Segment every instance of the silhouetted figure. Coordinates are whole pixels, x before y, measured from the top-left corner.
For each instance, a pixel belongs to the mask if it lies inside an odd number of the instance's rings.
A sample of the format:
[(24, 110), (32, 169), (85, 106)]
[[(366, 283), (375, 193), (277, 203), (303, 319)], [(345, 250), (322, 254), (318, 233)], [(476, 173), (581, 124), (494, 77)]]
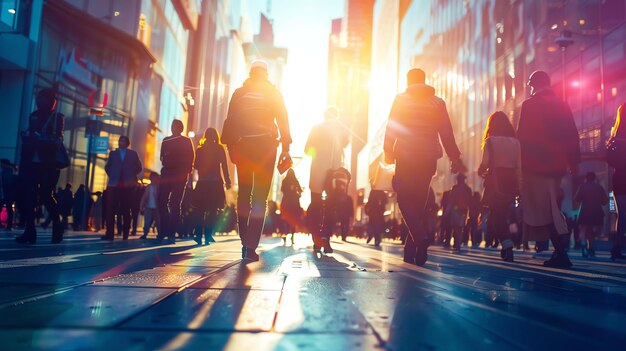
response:
[(586, 180), (579, 188), (574, 197), (574, 201), (580, 205), (580, 212), (577, 220), (580, 230), (581, 247), (583, 257), (595, 257), (595, 252), (594, 241), (601, 232), (604, 222), (605, 213), (603, 207), (608, 204), (608, 196), (604, 188), (596, 182), (596, 175), (593, 171), (586, 174)]
[(74, 195), (72, 191), (72, 185), (69, 183), (67, 183), (65, 188), (57, 191), (56, 197), (58, 204), (62, 220), (62, 224), (64, 229), (68, 229), (69, 218), (72, 214), (72, 210), (74, 205)]
[(58, 150), (63, 147), (64, 115), (55, 111), (57, 101), (53, 90), (43, 89), (37, 94), (36, 101), (37, 109), (29, 117), (28, 130), (22, 133), (22, 146), (20, 162), (20, 191), (23, 197), (22, 214), (25, 224), (25, 232), (14, 240), (19, 243), (36, 243), (35, 214), (34, 209), (38, 204), (38, 200), (45, 205), (53, 224), (52, 235), (52, 243), (58, 243), (62, 241), (64, 229), (60, 221), (58, 204), (54, 196), (54, 190), (59, 177), (59, 166), (56, 159)]
[(324, 234), (329, 232), (328, 228), (335, 224), (330, 224), (331, 216), (325, 214), (325, 202), (323, 198), (324, 187), (328, 180), (329, 172), (342, 167), (344, 155), (343, 151), (349, 141), (346, 129), (339, 119), (338, 110), (333, 107), (328, 107), (324, 114), (324, 121), (320, 124), (313, 127), (308, 137), (305, 147), (305, 153), (312, 158), (309, 187), (311, 192), (311, 204), (307, 212), (313, 237), (314, 251), (319, 251), (322, 247), (326, 253), (332, 252), (329, 234)]
[(615, 123), (612, 129), (610, 138), (607, 144), (607, 162), (613, 169), (612, 188), (615, 200), (618, 218), (617, 225), (617, 230), (611, 253), (611, 259), (626, 259), (622, 252), (622, 248), (625, 244), (626, 226), (626, 123), (621, 123), (626, 104), (621, 104), (618, 109)]
[(130, 227), (130, 236), (136, 236), (139, 220), (139, 216), (141, 212), (141, 201), (145, 188), (139, 181), (133, 188), (131, 195), (129, 198), (130, 202), (131, 225)]
[(542, 71), (536, 71), (530, 75), (528, 83), (532, 96), (522, 103), (517, 134), (521, 146), (522, 170), (522, 196), (524, 208), (524, 233), (531, 240), (552, 240), (555, 250), (552, 258), (544, 262), (544, 266), (564, 268), (568, 268), (572, 265), (566, 252), (569, 233), (566, 221), (558, 206), (557, 199), (561, 181), (568, 169), (573, 173), (577, 173), (580, 156), (579, 135), (569, 106), (558, 98), (551, 88), (549, 75)]
[(158, 232), (160, 229), (160, 220), (158, 208), (158, 203), (159, 185), (160, 179), (159, 174), (155, 172), (151, 172), (150, 177), (150, 184), (148, 185), (143, 193), (140, 203), (140, 210), (144, 217), (143, 235), (139, 239), (146, 239), (152, 227), (155, 226)]
[(205, 239), (205, 245), (209, 245), (210, 242), (215, 242), (213, 236), (216, 231), (220, 214), (224, 209), (226, 203), (224, 187), (229, 190), (231, 186), (231, 181), (224, 148), (220, 142), (219, 133), (215, 128), (208, 128), (205, 132), (196, 153), (195, 167), (198, 172), (198, 179), (194, 193), (194, 206), (198, 214), (195, 233), (195, 241), (201, 246), (203, 235)]
[(442, 213), (441, 220), (441, 224), (439, 241), (441, 242), (444, 248), (449, 248), (451, 242), (452, 228), (450, 218), (451, 220), (451, 212), (452, 206), (450, 194), (450, 190), (442, 192), (441, 207)]
[(5, 231), (11, 231), (13, 227), (14, 213), (13, 207), (17, 199), (18, 179), (15, 173), (15, 166), (10, 163), (8, 159), (2, 159), (0, 163), (0, 211), (5, 205), (7, 213), (7, 223), (5, 227)]
[(347, 194), (347, 188), (345, 193), (340, 193), (336, 195), (336, 219), (339, 226), (341, 236), (343, 241), (347, 241), (347, 237), (349, 232), (351, 231), (354, 220), (354, 203), (352, 197)]
[(515, 202), (515, 197), (519, 195), (521, 180), (521, 157), (520, 144), (516, 137), (514, 128), (505, 113), (501, 111), (496, 111), (488, 119), (484, 134), (482, 146), (482, 160), (477, 173), (485, 178), (485, 186), (483, 198), (483, 203), (490, 209), (491, 215), (489, 221), (494, 234), (502, 245), (501, 256), (504, 261), (510, 262), (514, 260), (513, 248), (514, 244), (513, 237), (510, 228), (511, 211)]
[(221, 141), (227, 146), (231, 161), (236, 164), (237, 176), (239, 186), (237, 200), (237, 207), (239, 234), (242, 241), (242, 258), (249, 261), (256, 261), (260, 258), (255, 251), (258, 246), (263, 228), (268, 196), (271, 185), (274, 167), (276, 163), (276, 152), (278, 144), (282, 144), (279, 161), (290, 162), (289, 147), (292, 141), (290, 135), (287, 113), (281, 93), (268, 81), (267, 63), (263, 61), (254, 61), (251, 66), (249, 79), (233, 93), (229, 105), (227, 118), (224, 124)]
[(104, 217), (103, 212), (104, 204), (103, 197), (103, 193), (99, 191), (92, 194), (97, 197), (93, 203), (92, 210), (90, 211), (91, 223), (91, 227), (95, 232), (99, 232), (103, 227), (103, 219)]
[(454, 239), (454, 243), (452, 247), (453, 251), (459, 251), (463, 240), (464, 230), (466, 223), (470, 205), (473, 195), (472, 189), (465, 183), (466, 177), (463, 173), (457, 175), (457, 182), (450, 191), (450, 202), (451, 208), (449, 211), (449, 219), (452, 230), (452, 235)]
[(293, 169), (289, 169), (281, 185), (282, 198), (280, 206), (281, 216), (284, 227), (281, 233), (283, 233), (283, 239), (286, 244), (287, 239), (286, 234), (292, 234), (291, 240), (292, 246), (294, 243), (294, 238), (296, 230), (301, 224), (303, 214), (303, 210), (300, 204), (300, 199), (302, 192), (302, 188), (297, 178)]
[(427, 218), (426, 220), (427, 224), (426, 224), (428, 235), (429, 245), (435, 242), (435, 235), (437, 228), (437, 224), (439, 207), (436, 201), (435, 194), (433, 188), (429, 186), (429, 191), (426, 206), (426, 214)]
[(374, 245), (378, 247), (381, 243), (384, 232), (386, 228), (386, 225), (384, 217), (387, 201), (387, 194), (384, 190), (372, 189), (369, 195), (367, 204), (365, 206), (365, 211), (369, 218), (367, 230), (368, 232), (368, 237), (367, 242), (369, 243), (372, 238), (374, 239)]
[(419, 69), (411, 69), (407, 75), (407, 90), (395, 98), (391, 109), (384, 142), (385, 163), (396, 163), (395, 186), (400, 210), (409, 229), (409, 233), (404, 250), (404, 262), (424, 265), (427, 259), (428, 235), (425, 224), (425, 210), (430, 182), (436, 170), (437, 159), (443, 156), (439, 138), (452, 162), (451, 170), (455, 173), (464, 169), (460, 156), (460, 152), (455, 141), (452, 127), (444, 101), (435, 96), (434, 88), (425, 84), (425, 72)]
[(106, 234), (101, 238), (104, 240), (114, 240), (114, 229), (116, 226), (116, 214), (121, 220), (123, 240), (127, 240), (129, 235), (130, 225), (130, 195), (137, 183), (137, 176), (142, 170), (142, 164), (136, 151), (129, 149), (130, 141), (128, 137), (124, 136), (120, 136), (118, 142), (118, 149), (110, 152), (105, 168), (108, 178), (106, 204), (105, 202), (107, 218)]
[(478, 247), (482, 241), (482, 236), (478, 229), (478, 219), (480, 214), (482, 195), (478, 192), (474, 192), (469, 207), (468, 218), (465, 229), (464, 241), (467, 245), (469, 239), (472, 243), (472, 247)]
[[(86, 194), (85, 185), (81, 184), (74, 195), (74, 200), (72, 208), (72, 218), (73, 216), (72, 229), (76, 231), (80, 230), (83, 224), (84, 213), (83, 212), (83, 208)], [(90, 213), (91, 208), (92, 204), (92, 200), (90, 196), (87, 200), (87, 214)], [(88, 228), (84, 228), (85, 230)]]
[(195, 154), (194, 148), (191, 139), (182, 135), (184, 128), (183, 122), (179, 120), (174, 120), (171, 125), (171, 129), (172, 135), (164, 139), (162, 143), (160, 156), (163, 167), (162, 168), (159, 186), (158, 205), (161, 224), (157, 239), (160, 240), (167, 237), (169, 243), (175, 243), (175, 234), (181, 223), (181, 207), (189, 176), (193, 169)]

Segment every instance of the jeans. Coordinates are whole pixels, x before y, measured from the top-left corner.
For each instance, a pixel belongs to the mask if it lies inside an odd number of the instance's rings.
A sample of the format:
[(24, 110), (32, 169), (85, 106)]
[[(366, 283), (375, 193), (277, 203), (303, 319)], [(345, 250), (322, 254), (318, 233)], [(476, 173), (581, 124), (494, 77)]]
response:
[(51, 165), (26, 163), (21, 166), (20, 178), (23, 200), (23, 215), (26, 232), (35, 232), (35, 208), (37, 205), (37, 198), (46, 208), (50, 218), (54, 224), (60, 226), (60, 221), (59, 208), (56, 200), (54, 196), (55, 187), (58, 181), (60, 172)]
[(157, 200), (161, 225), (159, 231), (158, 238), (166, 237), (174, 240), (175, 233), (181, 223), (181, 206), (188, 178), (188, 174), (180, 171), (174, 171), (164, 168), (160, 179), (159, 186), (158, 200)]
[(410, 257), (415, 254), (416, 246), (421, 245), (425, 245), (428, 241), (428, 235), (426, 217), (426, 207), (431, 180), (436, 170), (437, 159), (432, 159), (398, 158), (396, 165), (396, 173), (394, 177), (394, 190), (396, 191), (399, 208), (405, 223), (408, 228), (408, 235), (406, 239), (404, 251), (406, 257)]
[[(131, 188), (127, 187), (114, 187), (110, 186), (107, 189), (106, 217), (106, 237), (113, 238), (114, 234), (114, 229), (116, 226), (116, 216), (117, 214), (118, 223), (121, 219), (121, 230), (124, 238), (127, 238), (129, 234), (130, 222), (130, 214), (129, 201), (127, 200), (127, 196)], [(118, 233), (120, 229), (118, 226)]]
[(274, 166), (276, 161), (276, 153), (277, 141), (262, 137), (258, 138), (247, 138), (239, 142), (236, 146), (237, 159), (236, 168), (239, 188), (237, 198), (237, 208), (239, 232), (243, 246), (252, 249), (257, 249), (263, 229), (267, 206), (267, 200), (271, 186)]

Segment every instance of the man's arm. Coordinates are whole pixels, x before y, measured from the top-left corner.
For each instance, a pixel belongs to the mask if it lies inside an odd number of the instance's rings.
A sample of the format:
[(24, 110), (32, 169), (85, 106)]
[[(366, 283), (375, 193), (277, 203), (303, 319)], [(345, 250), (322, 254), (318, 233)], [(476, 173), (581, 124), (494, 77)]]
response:
[(395, 163), (395, 158), (394, 151), (400, 129), (401, 131), (402, 127), (398, 119), (398, 103), (396, 98), (393, 103), (390, 111), (385, 133), (384, 140), (383, 148), (385, 160), (386, 163)]
[(277, 123), (280, 133), (280, 141), (282, 145), (281, 152), (289, 152), (289, 147), (292, 142), (289, 126), (288, 115), (284, 102), (282, 95), (277, 90), (276, 103), (276, 119)]

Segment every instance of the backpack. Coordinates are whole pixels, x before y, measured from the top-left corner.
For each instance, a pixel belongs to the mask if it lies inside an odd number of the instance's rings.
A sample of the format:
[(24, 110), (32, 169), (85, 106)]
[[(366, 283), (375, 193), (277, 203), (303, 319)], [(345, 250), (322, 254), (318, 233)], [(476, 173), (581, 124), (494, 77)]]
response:
[(351, 180), (351, 173), (345, 168), (341, 167), (333, 170), (328, 170), (324, 187), (324, 191), (329, 195), (339, 195), (339, 194), (343, 195), (347, 194), (348, 190), (348, 186)]

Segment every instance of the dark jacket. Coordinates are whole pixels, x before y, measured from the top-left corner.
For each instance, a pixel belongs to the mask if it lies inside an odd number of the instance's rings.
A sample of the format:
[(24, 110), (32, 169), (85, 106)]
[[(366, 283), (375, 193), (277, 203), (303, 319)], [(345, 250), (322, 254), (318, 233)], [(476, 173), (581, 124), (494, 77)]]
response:
[(13, 167), (1, 165), (0, 191), (0, 199), (5, 201), (10, 202), (15, 200), (17, 196), (18, 178), (14, 171)]
[(137, 185), (137, 176), (142, 170), (142, 164), (136, 151), (130, 149), (126, 149), (124, 159), (122, 160), (120, 148), (110, 152), (108, 160), (105, 166), (105, 170), (109, 178), (107, 185), (115, 187), (128, 186), (133, 186)]
[(607, 148), (607, 161), (614, 170), (612, 181), (612, 189), (615, 196), (626, 195), (626, 139), (613, 138), (610, 141)]
[(417, 156), (438, 159), (443, 156), (440, 140), (449, 158), (455, 159), (460, 156), (460, 152), (456, 144), (449, 116), (444, 101), (435, 95), (434, 88), (425, 84), (413, 84), (408, 87), (405, 93), (399, 94), (394, 101), (390, 113), (384, 141), (384, 147), (385, 153), (399, 157), (405, 156), (413, 159)]
[(536, 93), (524, 102), (521, 109), (517, 133), (521, 148), (522, 172), (550, 176), (563, 176), (568, 168), (577, 165), (580, 161), (579, 135), (569, 106), (558, 98), (550, 88)]
[(218, 181), (222, 183), (230, 184), (231, 182), (224, 148), (220, 145), (209, 143), (198, 147), (195, 160), (195, 167), (198, 171), (199, 181)]
[(164, 138), (161, 147), (160, 158), (164, 169), (165, 169), (176, 174), (189, 174), (193, 169), (195, 154), (194, 148), (191, 139), (181, 135), (175, 135)]
[(224, 123), (221, 138), (221, 142), (229, 146), (234, 144), (246, 137), (257, 136), (267, 136), (273, 139), (277, 139), (280, 131), (280, 141), (283, 145), (283, 151), (287, 151), (292, 141), (290, 133), (287, 112), (282, 96), (279, 91), (267, 79), (254, 79), (250, 78), (244, 82), (243, 86), (235, 90), (231, 98), (228, 110), (227, 118)]
[(28, 130), (22, 134), (22, 142), (21, 163), (31, 164), (37, 153), (38, 162), (54, 164), (56, 150), (55, 148), (38, 144), (34, 134), (40, 134), (46, 136), (56, 136), (61, 144), (63, 140), (64, 120), (64, 115), (57, 112), (43, 111), (35, 110), (29, 117), (29, 121)]

